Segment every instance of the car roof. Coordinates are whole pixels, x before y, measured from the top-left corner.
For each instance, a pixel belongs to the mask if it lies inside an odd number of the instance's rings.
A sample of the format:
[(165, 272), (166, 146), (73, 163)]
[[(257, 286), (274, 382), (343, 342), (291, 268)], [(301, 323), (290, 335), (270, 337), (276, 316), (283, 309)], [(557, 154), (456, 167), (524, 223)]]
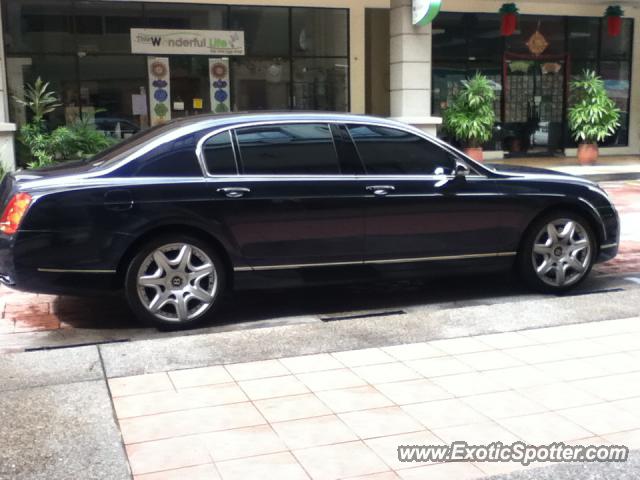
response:
[(176, 127), (187, 127), (191, 130), (195, 128), (209, 128), (222, 127), (253, 122), (286, 121), (337, 121), (346, 123), (353, 122), (370, 122), (380, 124), (387, 124), (390, 126), (399, 126), (408, 127), (405, 124), (382, 117), (336, 112), (300, 111), (262, 111), (260, 112), (244, 112), (220, 114), (203, 114), (175, 119), (167, 123)]

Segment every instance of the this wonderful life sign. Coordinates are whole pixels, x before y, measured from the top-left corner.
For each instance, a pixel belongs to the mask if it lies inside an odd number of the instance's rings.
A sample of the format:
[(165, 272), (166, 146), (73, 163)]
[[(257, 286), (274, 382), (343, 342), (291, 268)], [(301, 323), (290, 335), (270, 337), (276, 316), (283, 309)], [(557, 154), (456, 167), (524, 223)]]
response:
[(224, 56), (245, 54), (244, 37), (244, 31), (181, 30), (159, 29), (144, 29), (132, 28), (130, 32), (131, 36), (131, 53), (148, 54), (154, 55), (161, 54), (219, 55)]

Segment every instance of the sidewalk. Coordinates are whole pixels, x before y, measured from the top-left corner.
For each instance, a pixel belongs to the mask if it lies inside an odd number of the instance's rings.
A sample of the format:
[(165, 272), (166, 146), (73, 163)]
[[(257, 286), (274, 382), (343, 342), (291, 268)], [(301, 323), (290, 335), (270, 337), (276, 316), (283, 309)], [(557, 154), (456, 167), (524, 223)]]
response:
[[(182, 370), (109, 379), (109, 385), (134, 479), (142, 480), (184, 478), (239, 480), (259, 478), (298, 479), (462, 479), (482, 477), (526, 469), (514, 463), (462, 463), (424, 464), (400, 462), (397, 458), (397, 445), (443, 445), (459, 439), (475, 445), (501, 441), (507, 444), (520, 440), (535, 445), (556, 442), (585, 445), (623, 444), (632, 449), (640, 447), (640, 317), (619, 320), (338, 352)], [(592, 464), (572, 467), (612, 472), (613, 466)], [(545, 467), (549, 464), (537, 464), (526, 468)]]
[[(369, 479), (462, 479), (514, 472), (509, 478), (583, 479), (588, 471), (595, 478), (631, 479), (640, 477), (640, 455), (635, 451), (627, 463), (541, 465), (523, 469), (516, 463), (485, 463), (407, 464), (396, 461), (397, 444), (446, 444), (454, 440), (481, 443), (521, 439), (528, 442), (613, 443), (640, 450), (640, 318), (636, 315), (640, 289), (600, 293), (596, 304), (586, 302), (583, 296), (518, 301), (518, 316), (510, 305), (476, 305), (460, 309), (283, 326), (5, 355), (0, 355), (0, 480), (72, 478), (158, 480), (183, 479), (350, 479), (365, 475)], [(586, 317), (594, 321), (575, 324)]]
[(515, 158), (507, 158), (500, 160), (489, 160), (485, 163), (506, 164), (535, 167), (542, 168), (546, 168), (573, 175), (585, 177), (597, 182), (606, 181), (635, 180), (640, 179), (640, 156), (601, 156), (596, 165), (588, 166), (584, 166), (580, 165), (576, 157), (537, 157)]

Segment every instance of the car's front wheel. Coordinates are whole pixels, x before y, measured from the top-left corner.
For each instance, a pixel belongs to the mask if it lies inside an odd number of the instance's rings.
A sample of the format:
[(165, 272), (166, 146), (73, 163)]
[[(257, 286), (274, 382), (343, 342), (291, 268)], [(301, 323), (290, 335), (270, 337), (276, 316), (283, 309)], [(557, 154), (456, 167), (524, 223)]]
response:
[(576, 286), (585, 279), (592, 267), (596, 248), (596, 241), (592, 229), (584, 218), (572, 212), (559, 211), (543, 216), (533, 224), (526, 234), (519, 256), (519, 265), (522, 276), (532, 287), (543, 292), (558, 293), (568, 290)]
[(178, 329), (192, 327), (209, 319), (218, 303), (225, 286), (225, 272), (224, 265), (216, 251), (205, 242), (195, 237), (184, 235), (164, 235), (143, 246), (130, 262), (126, 275), (125, 286), (127, 299), (136, 316), (145, 323), (164, 329)]

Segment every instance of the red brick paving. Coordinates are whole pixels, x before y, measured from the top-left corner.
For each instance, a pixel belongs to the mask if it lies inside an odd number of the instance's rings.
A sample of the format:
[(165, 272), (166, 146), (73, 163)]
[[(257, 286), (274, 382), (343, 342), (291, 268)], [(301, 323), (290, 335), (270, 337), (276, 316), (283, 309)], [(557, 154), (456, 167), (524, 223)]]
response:
[[(0, 335), (18, 333), (55, 330), (63, 328), (101, 327), (114, 328), (118, 322), (122, 327), (130, 323), (131, 315), (122, 301), (113, 302), (102, 299), (89, 299), (25, 293), (12, 290), (2, 286), (0, 290)], [(607, 183), (602, 185), (611, 196), (620, 213), (622, 226), (622, 240), (618, 256), (611, 261), (596, 266), (595, 271), (601, 274), (640, 273), (640, 181), (628, 182)]]

